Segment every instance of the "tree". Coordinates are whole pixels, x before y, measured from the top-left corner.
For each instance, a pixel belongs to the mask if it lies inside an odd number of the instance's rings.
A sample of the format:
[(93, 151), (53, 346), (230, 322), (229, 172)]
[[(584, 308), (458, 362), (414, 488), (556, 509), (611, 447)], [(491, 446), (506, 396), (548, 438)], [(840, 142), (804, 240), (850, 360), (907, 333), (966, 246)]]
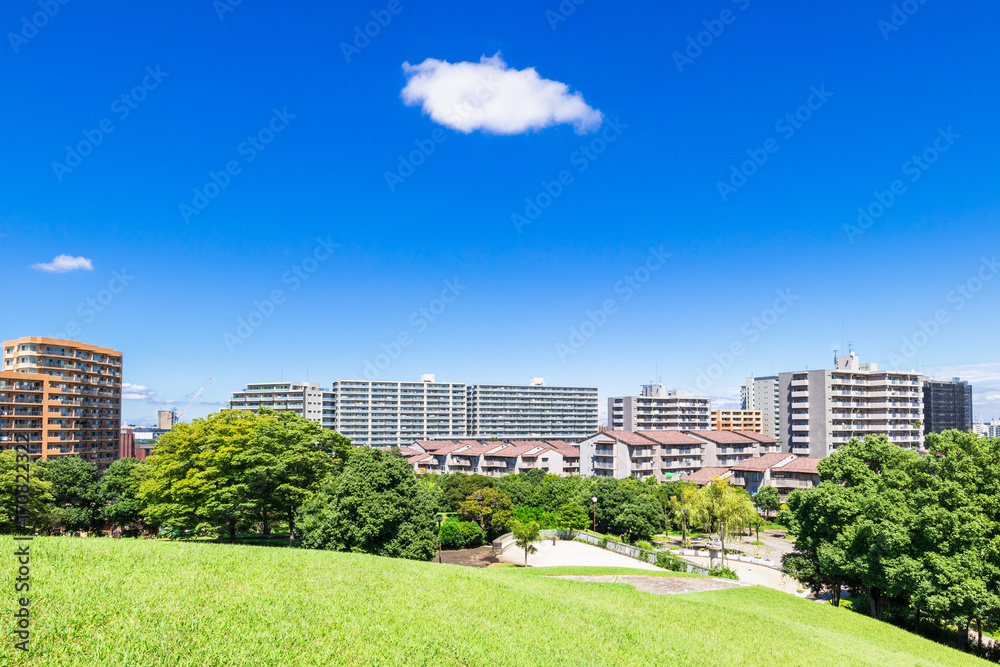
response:
[(771, 516), (779, 510), (781, 504), (779, 491), (774, 487), (770, 486), (763, 486), (753, 495), (753, 502), (758, 511), (764, 512), (767, 516)]
[(493, 488), (495, 483), (492, 478), (482, 475), (470, 475), (463, 473), (455, 473), (443, 479), (442, 488), (450, 512), (458, 512), (461, 504), (472, 494), (479, 490), (487, 488)]
[[(52, 483), (43, 478), (41, 466), (36, 462), (30, 460), (27, 454), (12, 449), (0, 452), (0, 534), (33, 534), (35, 529), (41, 529), (45, 527), (49, 505), (53, 500), (52, 491)], [(18, 516), (22, 508), (19, 504), (18, 496), (23, 499), (26, 494), (29, 499), (22, 515)]]
[(525, 568), (528, 564), (528, 556), (537, 552), (537, 548), (533, 543), (540, 540), (540, 528), (537, 522), (532, 521), (527, 523), (517, 522), (514, 523), (512, 532), (516, 545), (524, 551), (525, 557)]
[(49, 513), (49, 525), (53, 531), (85, 531), (94, 528), (98, 521), (98, 488), (99, 472), (96, 466), (77, 456), (59, 456), (40, 463), (41, 474), (45, 480), (51, 483), (52, 507)]
[(513, 521), (513, 506), (509, 497), (492, 488), (485, 488), (474, 492), (464, 501), (459, 506), (459, 510), (465, 519), (476, 521), (491, 538), (493, 538), (509, 528)]
[(435, 500), (432, 495), (418, 485), (414, 472), (404, 459), (391, 453), (371, 448), (358, 448), (350, 455), (341, 475), (329, 477), (319, 492), (308, 501), (299, 512), (297, 521), (302, 534), (302, 545), (307, 548), (354, 552), (427, 561), (437, 551), (438, 535)]
[(338, 433), (323, 428), (317, 423), (291, 412), (278, 412), (262, 407), (253, 423), (257, 437), (239, 462), (245, 465), (243, 477), (257, 503), (257, 510), (262, 521), (264, 535), (269, 534), (270, 517), (282, 516), (289, 522), (289, 544), (294, 547), (295, 533), (295, 513), (318, 489), (321, 482), (329, 475), (339, 473), (351, 449), (350, 441)]
[(558, 524), (564, 529), (569, 531), (582, 530), (586, 528), (590, 522), (590, 517), (588, 517), (586, 510), (574, 503), (566, 503), (560, 509), (558, 515)]
[(139, 496), (146, 506), (146, 517), (153, 522), (176, 530), (225, 528), (232, 543), (238, 526), (248, 526), (255, 521), (262, 521), (265, 527), (273, 516), (286, 516), (289, 522), (291, 544), (294, 540), (295, 512), (314, 493), (325, 478), (339, 471), (350, 449), (346, 439), (293, 413), (276, 413), (263, 407), (259, 414), (243, 411), (224, 411), (188, 424), (180, 424), (159, 439), (153, 455), (146, 461), (147, 473), (139, 489)]
[(750, 525), (753, 516), (757, 514), (749, 497), (743, 489), (730, 486), (728, 479), (714, 478), (702, 491), (703, 503), (713, 524), (718, 524), (724, 563), (726, 558), (725, 539), (727, 535), (734, 536)]
[(141, 521), (143, 506), (138, 494), (142, 471), (140, 462), (134, 458), (124, 458), (112, 463), (101, 478), (98, 487), (98, 494), (100, 501), (99, 517), (111, 527), (130, 528), (138, 528)]
[(693, 484), (681, 484), (674, 487), (674, 493), (667, 498), (665, 509), (674, 523), (680, 524), (682, 531), (682, 544), (687, 545), (688, 541), (687, 535), (689, 526), (699, 524), (708, 516), (699, 487)]

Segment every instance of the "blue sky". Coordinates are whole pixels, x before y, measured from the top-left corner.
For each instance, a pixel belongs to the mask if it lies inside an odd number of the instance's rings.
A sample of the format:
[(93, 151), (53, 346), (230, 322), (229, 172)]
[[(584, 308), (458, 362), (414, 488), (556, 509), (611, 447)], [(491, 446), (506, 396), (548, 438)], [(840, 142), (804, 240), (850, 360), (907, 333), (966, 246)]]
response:
[[(0, 10), (0, 70), (7, 92), (5, 133), (0, 134), (0, 267), (8, 298), (1, 335), (61, 335), (71, 325), (75, 338), (124, 351), (126, 382), (142, 386), (125, 405), (126, 420), (140, 423), (215, 378), (189, 416), (205, 415), (247, 382), (307, 378), (322, 384), (359, 375), (401, 336), (408, 342), (376, 376), (409, 380), (429, 371), (450, 382), (523, 382), (540, 375), (550, 384), (598, 386), (603, 397), (633, 392), (658, 373), (670, 387), (695, 389), (732, 404), (746, 375), (828, 366), (832, 344), (848, 339), (865, 361), (975, 380), (977, 411), (1000, 417), (999, 280), (992, 280), (1000, 206), (996, 25), (1000, 12), (995, 3), (913, 3), (894, 16), (893, 3), (652, 3), (563, 2), (517, 2), (496, 4), (387, 2), (288, 3), (185, 1), (164, 5), (69, 2), (30, 23), (45, 3), (15, 0)], [(471, 131), (435, 121), (429, 111), (451, 83), (439, 76), (422, 102), (404, 103), (405, 63), (478, 63), (497, 54), (519, 78), (530, 67), (542, 79), (567, 85), (561, 100), (577, 100), (598, 124), (567, 120), (500, 134), (491, 124), (532, 106), (483, 100), (468, 115), (490, 117)], [(60, 273), (37, 268), (61, 255), (89, 260), (90, 266)], [(516, 225), (529, 199), (547, 204), (530, 224)], [(378, 17), (385, 23), (366, 43), (355, 34)], [(82, 142), (97, 143), (78, 161), (66, 151)], [(858, 227), (859, 207), (880, 214)], [(412, 173), (398, 163), (421, 149)], [(259, 306), (258, 326), (239, 330)], [(753, 174), (732, 181), (732, 166)]]

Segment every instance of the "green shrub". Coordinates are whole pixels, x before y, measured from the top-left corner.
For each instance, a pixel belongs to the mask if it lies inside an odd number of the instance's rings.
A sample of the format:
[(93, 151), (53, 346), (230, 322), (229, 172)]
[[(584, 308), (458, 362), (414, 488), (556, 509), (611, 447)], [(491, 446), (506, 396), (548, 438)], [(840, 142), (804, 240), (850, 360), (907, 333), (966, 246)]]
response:
[(661, 568), (671, 571), (681, 572), (687, 570), (686, 563), (675, 554), (668, 551), (661, 551), (656, 554), (656, 565)]
[(636, 546), (641, 549), (648, 551), (655, 551), (655, 547), (651, 542), (644, 540), (640, 540), (636, 542)]
[(441, 540), (442, 548), (451, 550), (458, 549), (474, 548), (483, 545), (486, 540), (486, 534), (476, 522), (463, 522), (452, 516), (441, 525)]
[(734, 580), (738, 581), (739, 579), (737, 574), (728, 566), (723, 566), (719, 567), (713, 568), (710, 571), (710, 575), (714, 577)]

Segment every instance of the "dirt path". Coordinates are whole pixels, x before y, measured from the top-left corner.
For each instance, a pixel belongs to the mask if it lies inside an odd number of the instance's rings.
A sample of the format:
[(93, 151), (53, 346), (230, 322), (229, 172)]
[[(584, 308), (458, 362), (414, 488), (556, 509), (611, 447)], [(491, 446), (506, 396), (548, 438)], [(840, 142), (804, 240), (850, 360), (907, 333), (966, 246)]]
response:
[(667, 595), (719, 590), (730, 588), (748, 586), (749, 584), (724, 579), (712, 578), (674, 577), (631, 575), (616, 575), (584, 576), (575, 575), (554, 577), (575, 581), (601, 583), (622, 583), (634, 586), (637, 590), (657, 595)]

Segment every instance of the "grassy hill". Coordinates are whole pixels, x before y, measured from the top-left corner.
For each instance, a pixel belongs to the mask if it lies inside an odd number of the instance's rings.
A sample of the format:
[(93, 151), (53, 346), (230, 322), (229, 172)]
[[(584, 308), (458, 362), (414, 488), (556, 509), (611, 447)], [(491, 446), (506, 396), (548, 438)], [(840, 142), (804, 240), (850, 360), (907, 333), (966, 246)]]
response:
[[(482, 570), (348, 554), (229, 545), (126, 540), (48, 539), (32, 542), (32, 647), (29, 655), (16, 650), (6, 632), (0, 652), (0, 664), (71, 666), (351, 665), (763, 665), (967, 665), (987, 663), (853, 613), (756, 587), (674, 596), (652, 596), (625, 585), (583, 583), (544, 578), (538, 570), (507, 568)], [(0, 609), (7, 631), (14, 608), (12, 548), (5, 548)]]

